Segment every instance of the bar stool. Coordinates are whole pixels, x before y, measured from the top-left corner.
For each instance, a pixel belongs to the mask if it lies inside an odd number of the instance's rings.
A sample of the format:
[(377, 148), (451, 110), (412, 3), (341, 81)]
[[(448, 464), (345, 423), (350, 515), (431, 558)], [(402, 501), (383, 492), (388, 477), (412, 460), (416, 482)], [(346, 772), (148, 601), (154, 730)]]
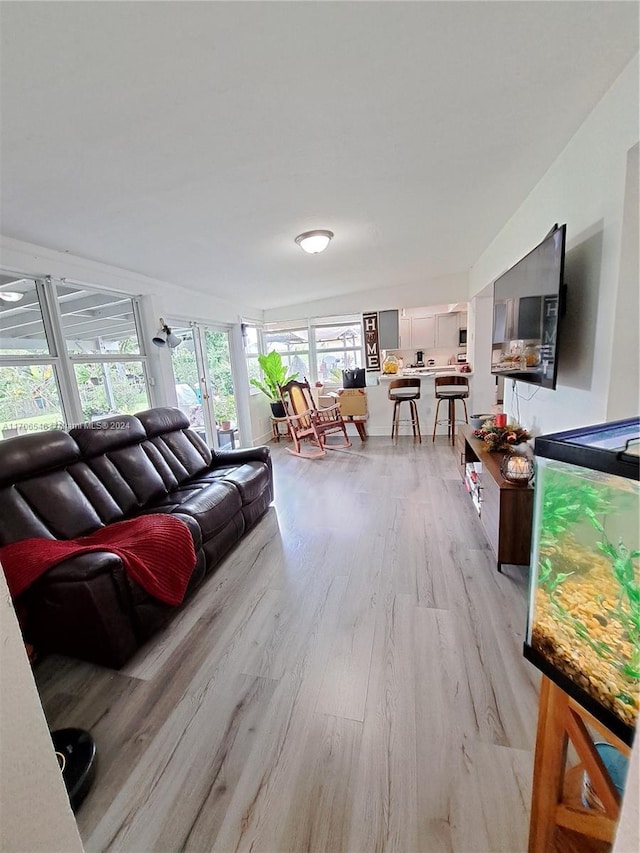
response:
[(400, 404), (404, 401), (408, 401), (410, 405), (410, 410), (411, 416), (409, 420), (412, 426), (414, 439), (417, 438), (421, 444), (421, 435), (417, 407), (415, 401), (420, 398), (421, 381), (419, 377), (414, 378), (402, 378), (390, 381), (388, 391), (388, 397), (394, 404), (392, 426), (392, 439), (398, 440), (400, 419)]
[[(435, 397), (437, 401), (432, 441), (435, 442), (437, 425), (441, 423), (448, 423), (448, 438), (453, 445), (455, 441), (455, 400), (460, 400), (463, 404), (466, 424), (468, 421), (466, 402), (469, 395), (469, 386), (468, 377), (456, 375), (435, 376)], [(438, 416), (440, 404), (443, 400), (448, 401), (448, 418), (439, 421)]]

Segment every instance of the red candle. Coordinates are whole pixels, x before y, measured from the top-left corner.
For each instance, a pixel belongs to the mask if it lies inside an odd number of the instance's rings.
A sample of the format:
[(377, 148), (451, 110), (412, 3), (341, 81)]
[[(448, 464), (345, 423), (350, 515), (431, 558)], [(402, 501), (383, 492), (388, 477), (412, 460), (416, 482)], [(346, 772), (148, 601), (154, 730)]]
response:
[(495, 415), (495, 423), (496, 427), (500, 427), (501, 428), (506, 427), (507, 423), (507, 417), (505, 413), (500, 413)]

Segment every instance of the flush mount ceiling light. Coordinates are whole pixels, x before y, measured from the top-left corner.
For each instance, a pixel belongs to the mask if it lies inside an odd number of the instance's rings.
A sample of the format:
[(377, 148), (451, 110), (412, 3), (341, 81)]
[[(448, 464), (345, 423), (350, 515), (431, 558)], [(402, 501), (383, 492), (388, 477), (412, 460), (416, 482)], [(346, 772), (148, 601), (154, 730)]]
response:
[(326, 249), (334, 235), (330, 230), (313, 230), (300, 234), (295, 238), (295, 242), (307, 253), (320, 253)]
[(20, 292), (8, 291), (0, 292), (0, 299), (9, 302), (17, 302), (23, 299), (25, 294)]
[(171, 329), (165, 322), (163, 318), (160, 318), (161, 327), (151, 341), (158, 347), (168, 346), (170, 348), (175, 348), (182, 342), (180, 338), (173, 334)]

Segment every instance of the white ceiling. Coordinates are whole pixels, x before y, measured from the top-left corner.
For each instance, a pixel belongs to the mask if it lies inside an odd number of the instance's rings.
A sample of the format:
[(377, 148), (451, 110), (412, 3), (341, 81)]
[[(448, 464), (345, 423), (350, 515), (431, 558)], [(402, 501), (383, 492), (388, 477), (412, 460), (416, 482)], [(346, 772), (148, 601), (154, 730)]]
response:
[[(266, 309), (357, 291), (423, 282), (435, 276), (467, 270), (509, 218), (638, 49), (638, 3), (630, 2), (449, 2), (139, 2), (18, 2), (1, 4), (2, 233)], [(324, 255), (307, 256), (293, 243), (296, 234), (312, 228), (331, 228), (336, 236)]]

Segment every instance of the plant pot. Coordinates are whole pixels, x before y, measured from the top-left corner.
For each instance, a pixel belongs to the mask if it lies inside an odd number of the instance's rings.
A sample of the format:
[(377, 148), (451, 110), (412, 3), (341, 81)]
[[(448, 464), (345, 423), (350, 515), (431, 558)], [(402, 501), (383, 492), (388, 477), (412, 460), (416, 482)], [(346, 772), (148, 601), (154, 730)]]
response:
[(270, 405), (273, 417), (278, 418), (284, 418), (286, 413), (285, 412), (284, 406), (282, 402), (278, 401), (279, 402), (272, 402)]
[(231, 421), (229, 420), (223, 420), (220, 425), (222, 430), (226, 431), (231, 429)]

